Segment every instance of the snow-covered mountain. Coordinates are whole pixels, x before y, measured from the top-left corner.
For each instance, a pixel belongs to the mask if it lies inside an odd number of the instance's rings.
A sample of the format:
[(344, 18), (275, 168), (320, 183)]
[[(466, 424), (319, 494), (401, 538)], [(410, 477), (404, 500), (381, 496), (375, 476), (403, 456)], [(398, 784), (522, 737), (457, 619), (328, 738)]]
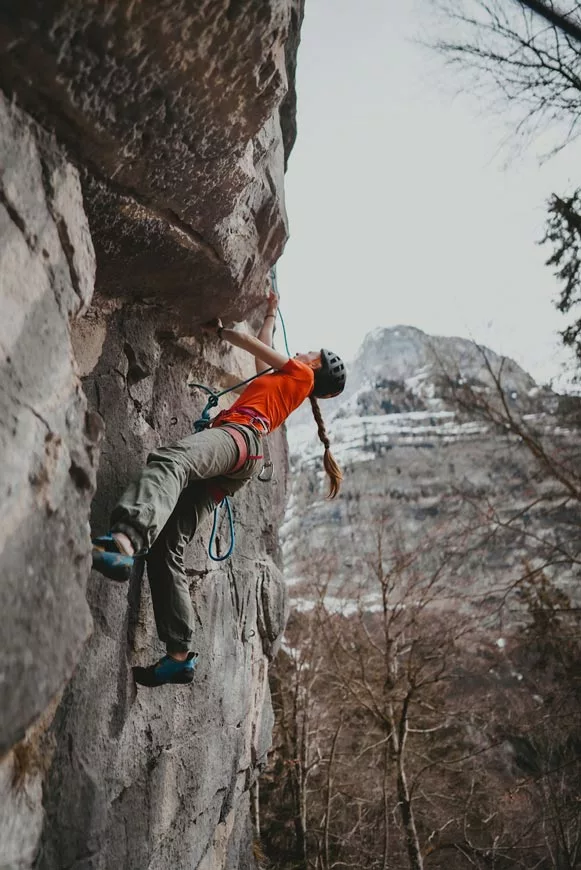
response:
[[(456, 565), (458, 595), (494, 594), (518, 575), (528, 554), (533, 552), (511, 517), (522, 514), (523, 522), (540, 536), (556, 534), (546, 508), (559, 491), (550, 477), (539, 473), (538, 465), (518, 437), (504, 431), (471, 406), (469, 402), (503, 405), (526, 425), (569, 444), (579, 436), (556, 423), (559, 396), (539, 387), (516, 363), (462, 338), (432, 337), (409, 325), (376, 330), (367, 336), (348, 372), (348, 384), (342, 396), (320, 403), (335, 457), (346, 476), (339, 500), (326, 501), (321, 447), (308, 403), (287, 425), (291, 466), (291, 491), (285, 524), (282, 531), (287, 577), (299, 582), (316, 552), (326, 551), (333, 558), (339, 583), (356, 568), (360, 537), (383, 517), (391, 539), (407, 550), (424, 546), (424, 564), (436, 564), (450, 548), (457, 552), (461, 536), (464, 556)], [(510, 526), (496, 528), (493, 544), (483, 549), (476, 544), (489, 533), (492, 514)]]
[[(494, 395), (494, 376), (499, 376), (508, 401), (520, 410), (543, 412), (550, 403), (550, 392), (539, 389), (531, 377), (513, 361), (499, 356), (490, 350), (465, 339), (430, 336), (415, 327), (398, 326), (391, 328), (378, 328), (367, 335), (354, 361), (348, 365), (348, 381), (342, 396), (321, 402), (324, 419), (333, 437), (333, 451), (337, 459), (347, 462), (373, 458), (368, 442), (392, 444), (395, 438), (398, 443), (414, 444), (429, 438), (444, 439), (444, 443), (483, 434), (487, 427), (458, 413), (451, 391), (451, 385), (461, 386), (465, 384)], [(302, 410), (289, 419), (288, 436), (291, 458), (303, 464), (318, 454), (320, 449), (309, 406), (307, 402)]]
[[(373, 385), (380, 378), (395, 381), (409, 381), (409, 386), (422, 392), (420, 385), (436, 378), (443, 368), (452, 372), (460, 372), (464, 377), (490, 382), (487, 361), (495, 372), (499, 369), (503, 359), (489, 349), (477, 346), (474, 342), (463, 338), (453, 337), (430, 336), (419, 329), (409, 326), (398, 326), (390, 328), (378, 328), (367, 335), (351, 367), (349, 389), (345, 395), (353, 394), (363, 386)], [(534, 387), (534, 380), (512, 360), (505, 360), (503, 374), (508, 389), (526, 390)]]

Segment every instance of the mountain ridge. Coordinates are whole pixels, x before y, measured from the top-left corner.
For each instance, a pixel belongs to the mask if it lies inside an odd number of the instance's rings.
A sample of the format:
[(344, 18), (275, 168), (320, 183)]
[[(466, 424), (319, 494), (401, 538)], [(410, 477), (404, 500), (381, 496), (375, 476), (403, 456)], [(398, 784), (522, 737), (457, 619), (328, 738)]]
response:
[[(431, 336), (416, 327), (399, 325), (394, 327), (379, 327), (366, 335), (353, 361), (347, 364), (348, 375), (346, 389), (339, 397), (323, 401), (322, 410), (326, 425), (335, 438), (346, 425), (346, 418), (392, 417), (392, 429), (396, 424), (395, 414), (413, 414), (411, 420), (419, 421), (423, 413), (428, 421), (445, 414), (448, 421), (458, 413), (454, 392), (460, 387), (466, 387), (493, 395), (496, 391), (495, 377), (500, 379), (508, 400), (523, 412), (540, 413), (548, 409), (548, 400), (554, 396), (550, 390), (538, 386), (530, 375), (512, 359), (500, 355), (488, 348), (459, 337)], [(318, 440), (312, 424), (310, 408), (306, 405), (290, 418), (287, 429), (291, 455), (301, 451), (309, 443), (313, 450)], [(403, 417), (400, 425), (407, 426), (410, 422)]]
[(552, 539), (553, 534), (570, 535), (570, 529), (556, 533), (549, 507), (558, 499), (554, 478), (539, 467), (520, 434), (502, 420), (507, 413), (541, 437), (547, 434), (554, 446), (568, 448), (577, 441), (577, 430), (560, 424), (557, 414), (562, 399), (547, 388), (537, 386), (533, 378), (513, 361), (463, 339), (430, 336), (413, 327), (379, 328), (365, 338), (342, 396), (321, 403), (332, 452), (345, 476), (340, 497), (334, 502), (325, 501), (325, 476), (322, 466), (322, 447), (307, 408), (302, 418), (297, 415), (287, 429), (291, 467), (291, 494), (281, 534), (287, 574), (293, 583), (310, 571), (303, 555), (324, 550), (336, 560), (337, 586), (346, 579), (350, 551), (356, 550), (364, 526), (371, 527), (379, 515), (389, 517), (390, 535), (412, 549), (433, 536), (434, 545), (425, 562), (442, 557), (449, 541), (463, 534), (470, 543), (458, 583), (458, 594), (470, 597), (488, 595), (519, 574), (528, 551), (527, 529), (494, 535), (494, 543), (479, 549), (488, 532), (488, 508), (510, 525), (518, 513), (539, 538)]

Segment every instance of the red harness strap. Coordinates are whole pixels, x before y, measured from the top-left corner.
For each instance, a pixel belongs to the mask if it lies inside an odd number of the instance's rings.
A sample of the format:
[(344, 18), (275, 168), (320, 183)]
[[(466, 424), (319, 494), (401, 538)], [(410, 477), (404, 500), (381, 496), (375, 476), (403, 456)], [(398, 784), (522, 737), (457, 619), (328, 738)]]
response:
[(242, 432), (234, 427), (224, 424), (221, 428), (227, 429), (229, 434), (231, 435), (236, 443), (238, 450), (238, 459), (235, 465), (228, 473), (230, 474), (239, 471), (248, 460), (255, 460), (262, 459), (263, 455), (250, 455), (249, 452), (246, 440)]
[[(241, 431), (224, 423), (220, 428), (227, 429), (229, 433), (234, 440), (238, 449), (238, 458), (233, 468), (229, 470), (229, 474), (234, 473), (241, 469), (248, 460), (258, 460), (264, 457), (261, 455), (250, 455), (245, 437)], [(215, 502), (218, 503), (227, 495), (222, 489), (210, 481), (208, 484), (208, 489)]]
[(209, 493), (215, 504), (220, 504), (227, 494), (222, 489), (211, 482), (208, 482), (207, 487)]
[[(244, 406), (236, 406), (234, 410), (238, 413), (248, 416), (250, 421), (247, 425), (251, 426), (258, 431), (259, 434), (268, 434), (270, 429), (270, 424), (267, 419), (252, 408)], [(224, 423), (221, 423), (223, 416), (228, 414), (232, 409), (225, 409), (217, 414), (211, 425), (224, 425), (227, 426), (229, 421), (226, 419)]]

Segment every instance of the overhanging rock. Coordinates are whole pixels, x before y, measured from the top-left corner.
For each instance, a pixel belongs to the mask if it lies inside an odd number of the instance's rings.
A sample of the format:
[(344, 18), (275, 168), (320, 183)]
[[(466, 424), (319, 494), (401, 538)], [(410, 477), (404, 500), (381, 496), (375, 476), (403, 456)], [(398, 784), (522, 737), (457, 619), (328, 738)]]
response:
[(0, 8), (3, 61), (0, 68), (0, 84), (64, 141), (76, 163), (84, 168), (86, 205), (99, 265), (97, 287), (99, 294), (164, 303), (164, 311), (171, 307), (188, 326), (199, 322), (201, 309), (237, 318), (263, 295), (266, 271), (280, 254), (287, 236), (283, 189), (284, 160), (294, 139), (294, 83), (287, 80), (287, 67), (293, 74), (303, 0), (237, 0), (203, 3), (187, 0), (151, 5), (130, 0), (78, 3), (67, 0), (7, 0)]

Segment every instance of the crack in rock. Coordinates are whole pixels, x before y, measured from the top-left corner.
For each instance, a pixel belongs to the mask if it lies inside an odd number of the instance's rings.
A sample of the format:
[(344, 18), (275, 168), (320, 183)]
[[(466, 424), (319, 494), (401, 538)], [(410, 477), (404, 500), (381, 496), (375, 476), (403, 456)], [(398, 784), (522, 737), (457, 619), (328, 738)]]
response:
[(45, 162), (41, 159), (41, 167), (42, 177), (48, 211), (56, 227), (62, 250), (66, 260), (72, 287), (81, 304), (81, 309), (85, 303), (81, 287), (81, 280), (77, 269), (74, 260), (75, 249), (70, 237), (67, 224), (65, 219), (62, 215), (57, 213), (54, 204), (54, 187), (50, 172)]
[(36, 250), (37, 242), (36, 236), (30, 234), (26, 226), (26, 222), (20, 214), (15, 206), (9, 199), (3, 186), (0, 183), (0, 204), (3, 205), (10, 219), (20, 232), (24, 238), (29, 249), (34, 252)]

